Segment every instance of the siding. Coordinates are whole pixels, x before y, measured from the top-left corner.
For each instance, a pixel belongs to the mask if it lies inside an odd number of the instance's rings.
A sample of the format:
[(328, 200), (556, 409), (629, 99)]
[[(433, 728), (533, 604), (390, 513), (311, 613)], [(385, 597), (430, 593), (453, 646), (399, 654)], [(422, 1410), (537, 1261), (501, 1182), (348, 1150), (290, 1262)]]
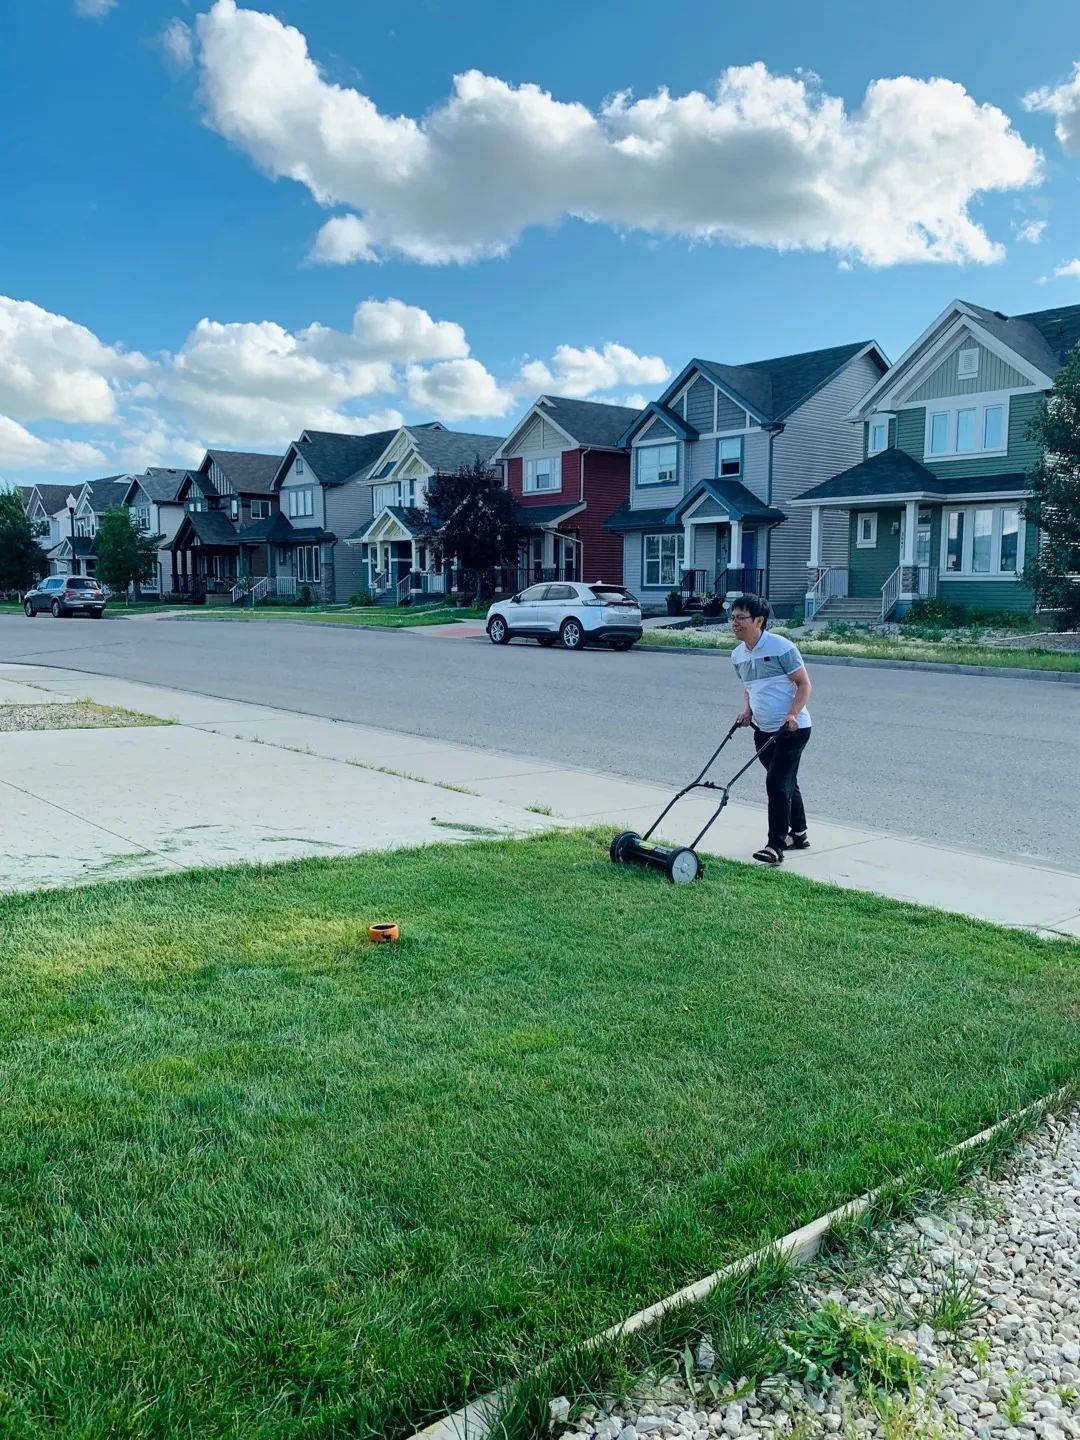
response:
[(716, 387), (703, 376), (699, 376), (692, 384), (686, 396), (686, 422), (702, 433), (713, 431), (714, 426), (714, 414)]
[[(290, 467), (281, 485), (279, 501), (281, 511), (296, 529), (314, 528), (332, 528), (326, 526), (323, 488), (319, 483), (309, 467), (305, 465), (303, 473), (297, 477), (295, 463)], [(293, 517), (289, 515), (289, 508), (287, 490), (294, 488), (312, 488), (314, 492), (313, 499), (313, 515), (304, 517)]]
[[(718, 392), (716, 427), (719, 431), (732, 430), (742, 430), (747, 424), (748, 417), (743, 409), (723, 393)], [(711, 422), (708, 428), (712, 428)]]
[(848, 567), (849, 571), (849, 597), (880, 599), (880, 591), (900, 563), (900, 533), (892, 534), (892, 526), (900, 522), (903, 512), (900, 508), (879, 508), (873, 511), (878, 516), (877, 543), (874, 548), (859, 548), (856, 543), (857, 533), (856, 525), (858, 516), (869, 511), (872, 507), (864, 507), (862, 511), (852, 510), (847, 516), (849, 527)]
[(687, 564), (694, 568), (703, 569), (707, 572), (711, 582), (717, 571), (718, 526), (694, 526), (691, 531), (693, 538), (693, 548), (692, 559), (688, 559)]
[(964, 379), (959, 378), (959, 350), (971, 348), (970, 343), (961, 341), (945, 360), (904, 401), (908, 403), (1027, 387), (1030, 383), (1029, 379), (984, 346), (977, 345), (980, 355), (978, 372), (975, 377)]
[(522, 458), (515, 457), (507, 461), (507, 486), (519, 504), (524, 506), (539, 505), (549, 505), (561, 502), (576, 503), (579, 498), (579, 450), (561, 450), (560, 489), (525, 493), (523, 487), (524, 463)]
[(231, 496), (236, 493), (221, 467), (216, 461), (211, 461), (209, 476), (212, 484), (219, 494)]
[[(784, 432), (774, 441), (772, 504), (787, 515), (783, 523), (773, 528), (768, 541), (768, 597), (781, 615), (787, 615), (805, 597), (810, 543), (811, 512), (789, 507), (793, 497), (858, 463), (864, 457), (864, 428), (844, 418), (879, 378), (883, 370), (869, 354), (849, 363), (840, 374), (815, 394), (786, 421)], [(840, 566), (848, 562), (848, 518), (844, 511), (824, 509), (821, 518), (822, 560)], [(767, 469), (767, 437), (762, 434), (760, 441)], [(766, 499), (768, 491), (753, 486)]]
[(691, 489), (703, 479), (716, 479), (716, 440), (711, 437), (687, 444), (689, 476), (688, 484)]
[(511, 454), (516, 455), (531, 455), (552, 451), (561, 451), (567, 444), (566, 437), (558, 430), (541, 416), (536, 416), (522, 435)]
[[(679, 480), (673, 484), (638, 486), (632, 480), (631, 491), (631, 504), (634, 509), (660, 509), (669, 510), (675, 506), (685, 492), (688, 484), (687, 475), (689, 467), (689, 444), (681, 441), (677, 443)], [(635, 476), (634, 452), (631, 450), (631, 477)]]
[(1008, 446), (1006, 455), (948, 460), (935, 459), (924, 454), (925, 441), (926, 407), (902, 409), (898, 414), (897, 433), (897, 446), (916, 458), (940, 478), (961, 477), (1027, 472), (1035, 462), (1037, 447), (1027, 434), (1029, 424), (1043, 400), (1043, 392), (1030, 392), (1010, 396)]
[(674, 437), (674, 432), (671, 428), (661, 417), (657, 416), (650, 423), (639, 435), (635, 437), (635, 442), (649, 440), (657, 440)]
[(352, 594), (366, 588), (367, 582), (360, 545), (345, 545), (344, 538), (369, 523), (373, 517), (371, 485), (350, 481), (343, 485), (328, 489), (325, 494), (326, 527), (339, 538), (333, 549), (333, 576), (324, 579), (332, 578), (333, 592), (325, 597), (331, 601), (344, 602)]
[[(579, 452), (570, 452), (577, 457), (577, 463), (584, 466), (584, 494), (586, 509), (567, 523), (567, 530), (575, 527), (582, 542), (582, 578), (590, 582), (601, 580), (611, 584), (626, 583), (623, 572), (624, 545), (622, 537), (610, 534), (603, 529), (604, 524), (619, 505), (625, 502), (629, 493), (629, 453), (622, 452), (591, 451), (583, 455)], [(570, 456), (564, 454), (564, 467)]]

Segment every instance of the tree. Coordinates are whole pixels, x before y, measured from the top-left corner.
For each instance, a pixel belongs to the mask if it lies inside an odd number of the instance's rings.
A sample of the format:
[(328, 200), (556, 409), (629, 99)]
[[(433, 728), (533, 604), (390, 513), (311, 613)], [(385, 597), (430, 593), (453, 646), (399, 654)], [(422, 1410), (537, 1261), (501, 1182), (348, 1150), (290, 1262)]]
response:
[(44, 553), (37, 541), (38, 536), (45, 533), (47, 528), (33, 522), (26, 513), (22, 496), (14, 490), (0, 492), (0, 593), (21, 592), (29, 589), (46, 568)]
[(1027, 559), (1024, 577), (1041, 607), (1057, 610), (1062, 629), (1080, 625), (1080, 345), (1075, 346), (1056, 378), (1053, 388), (1030, 424), (1029, 435), (1039, 445), (1038, 457), (1029, 475), (1032, 496), (1025, 506), (1026, 517), (1041, 530), (1041, 543)]
[(136, 587), (153, 575), (157, 560), (157, 549), (162, 536), (146, 535), (137, 525), (130, 511), (124, 507), (107, 511), (101, 517), (94, 548), (97, 559), (95, 576), (113, 591), (124, 593), (132, 584)]
[(511, 494), (503, 487), (500, 475), (478, 457), (470, 464), (461, 466), (456, 472), (436, 475), (427, 484), (427, 510), (422, 513), (420, 527), (425, 539), (447, 558), (456, 558), (459, 564), (476, 578), (475, 604), (480, 605), (484, 597), (485, 571), (504, 565), (516, 565), (519, 533), (515, 518), (515, 503)]

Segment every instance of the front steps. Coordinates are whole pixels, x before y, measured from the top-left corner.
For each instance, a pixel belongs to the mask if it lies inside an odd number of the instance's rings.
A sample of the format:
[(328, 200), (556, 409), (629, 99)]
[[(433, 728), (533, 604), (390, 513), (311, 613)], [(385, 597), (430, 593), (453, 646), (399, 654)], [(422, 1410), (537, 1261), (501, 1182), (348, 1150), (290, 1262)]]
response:
[(872, 598), (831, 598), (815, 611), (814, 620), (857, 625), (878, 625), (882, 624), (881, 609), (881, 602)]

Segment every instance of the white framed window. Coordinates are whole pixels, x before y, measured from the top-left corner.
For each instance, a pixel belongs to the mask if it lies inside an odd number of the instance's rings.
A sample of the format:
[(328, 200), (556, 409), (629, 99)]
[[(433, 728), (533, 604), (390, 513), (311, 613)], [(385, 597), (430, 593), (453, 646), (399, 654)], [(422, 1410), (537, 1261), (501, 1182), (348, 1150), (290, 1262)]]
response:
[(374, 487), (373, 496), (373, 510), (376, 515), (386, 507), (399, 505), (401, 501), (401, 489), (399, 483), (384, 485)]
[(311, 546), (299, 546), (296, 551), (297, 559), (297, 579), (303, 583), (319, 583), (321, 578), (321, 547), (317, 545)]
[(958, 352), (958, 377), (962, 379), (974, 378), (978, 375), (979, 367), (979, 350), (977, 346), (964, 346)]
[(280, 567), (289, 567), (290, 563), (290, 552), (288, 547), (284, 546), (279, 546), (277, 550), (278, 563)]
[(946, 509), (942, 529), (941, 570), (950, 578), (1014, 577), (1022, 571), (1024, 562), (1024, 541), (1021, 508), (1017, 503), (1001, 505), (976, 505)]
[(680, 581), (684, 564), (684, 533), (680, 531), (672, 534), (653, 534), (644, 536), (644, 586), (672, 588)]
[(875, 548), (877, 543), (878, 517), (877, 512), (858, 512), (856, 518), (856, 542), (857, 548)]
[(252, 520), (266, 519), (271, 517), (272, 512), (270, 500), (252, 500), (250, 503), (250, 511)]
[(561, 454), (529, 457), (524, 460), (524, 490), (529, 493), (552, 492), (561, 490)]
[(239, 519), (240, 511), (240, 502), (238, 497), (233, 496), (230, 502), (230, 513), (231, 517), (234, 521)]
[(313, 500), (313, 488), (308, 487), (304, 488), (290, 488), (288, 492), (288, 512), (290, 518), (300, 518), (312, 516), (314, 511)]
[(678, 476), (678, 444), (673, 442), (639, 446), (636, 451), (636, 482), (641, 486), (676, 483)]
[(1008, 418), (1008, 396), (996, 396), (979, 403), (939, 404), (938, 408), (929, 408), (926, 415), (925, 454), (930, 457), (946, 459), (982, 454), (1003, 454), (1007, 448)]
[(295, 462), (294, 473), (297, 475), (303, 475), (305, 471), (303, 458), (298, 456)]
[(149, 504), (133, 507), (132, 511), (136, 525), (142, 532), (149, 532), (151, 525), (151, 516)]
[(888, 448), (889, 423), (887, 418), (874, 416), (869, 420), (868, 431), (868, 455), (874, 455)]
[(743, 442), (741, 436), (721, 437), (718, 441), (717, 472), (718, 478), (737, 478), (742, 474), (743, 466)]

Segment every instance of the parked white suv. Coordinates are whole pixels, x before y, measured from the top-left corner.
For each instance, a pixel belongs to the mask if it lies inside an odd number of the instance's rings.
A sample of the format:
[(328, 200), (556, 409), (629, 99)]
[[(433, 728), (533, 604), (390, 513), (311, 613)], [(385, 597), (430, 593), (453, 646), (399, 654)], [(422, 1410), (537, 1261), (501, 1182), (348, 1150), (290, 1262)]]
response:
[(487, 632), (493, 644), (505, 644), (514, 638), (533, 638), (542, 646), (552, 647), (558, 640), (567, 649), (580, 650), (590, 643), (605, 644), (616, 650), (628, 650), (642, 636), (642, 614), (638, 600), (624, 587), (602, 583), (554, 582), (531, 586), (508, 600), (496, 602), (488, 609)]

